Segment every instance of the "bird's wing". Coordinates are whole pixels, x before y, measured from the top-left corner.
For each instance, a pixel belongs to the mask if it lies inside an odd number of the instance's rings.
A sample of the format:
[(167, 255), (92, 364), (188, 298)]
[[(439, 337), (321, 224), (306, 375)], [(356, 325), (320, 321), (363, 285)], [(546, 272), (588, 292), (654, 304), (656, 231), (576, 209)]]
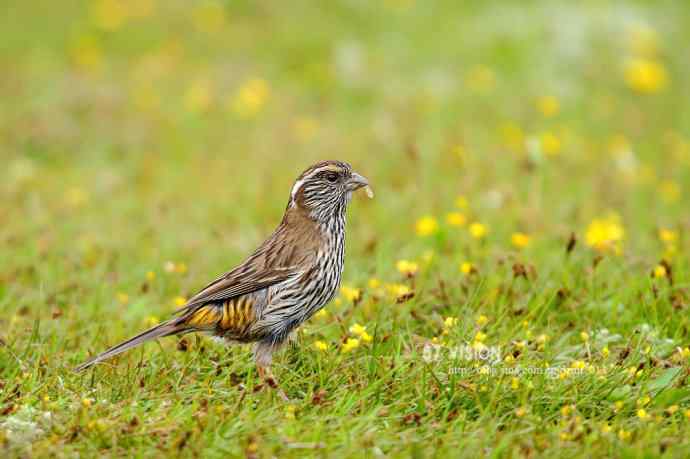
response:
[(319, 231), (312, 221), (301, 219), (301, 220), (288, 222), (292, 225), (299, 225), (300, 231), (291, 231), (285, 224), (281, 224), (276, 230), (245, 262), (216, 279), (191, 298), (178, 312), (185, 314), (211, 302), (216, 303), (228, 300), (262, 290), (300, 275), (308, 268), (313, 266), (316, 252), (316, 248), (321, 241)]
[(190, 299), (187, 304), (176, 312), (183, 313), (196, 308), (199, 306), (212, 302), (219, 302), (237, 297), (258, 291), (287, 280), (291, 277), (298, 274), (293, 267), (282, 268), (263, 269), (256, 272), (247, 272), (238, 268), (223, 275), (208, 285)]

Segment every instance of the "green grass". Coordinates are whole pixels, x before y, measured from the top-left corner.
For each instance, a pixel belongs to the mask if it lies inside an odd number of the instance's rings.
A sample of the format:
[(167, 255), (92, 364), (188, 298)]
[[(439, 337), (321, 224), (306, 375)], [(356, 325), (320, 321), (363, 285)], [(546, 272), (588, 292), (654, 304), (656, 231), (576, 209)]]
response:
[[(74, 456), (343, 457), (522, 457), (682, 457), (690, 448), (689, 288), (690, 95), (690, 9), (681, 2), (493, 2), (337, 1), (319, 10), (310, 2), (117, 2), (10, 3), (0, 20), (0, 152), (4, 171), (0, 189), (0, 452), (11, 457)], [(70, 371), (77, 363), (172, 313), (180, 297), (189, 297), (217, 275), (239, 263), (279, 223), (293, 179), (313, 161), (329, 158), (345, 159), (372, 182), (377, 198), (354, 197), (349, 213), (345, 285), (362, 293), (354, 303), (348, 290), (302, 328), (296, 343), (277, 356), (274, 371), (291, 402), (259, 386), (249, 347), (226, 347), (202, 336), (153, 342), (81, 375)], [(501, 356), (497, 364), (449, 357), (427, 363), (423, 352), (434, 341), (451, 349), (479, 339)], [(623, 239), (607, 249), (588, 245), (588, 228), (600, 218), (606, 231), (623, 231)], [(354, 323), (365, 327), (372, 340), (344, 353)], [(416, 223), (427, 215), (438, 224), (428, 236), (417, 235)], [(410, 279), (396, 270), (398, 260), (417, 262), (418, 272)], [(446, 223), (446, 213), (458, 211), (468, 220), (463, 227)], [(510, 237), (518, 231), (531, 238), (527, 248), (514, 247)], [(415, 295), (400, 302), (390, 290), (399, 283)], [(481, 222), (489, 231), (479, 240), (468, 230), (471, 222)], [(672, 276), (653, 277), (663, 259)], [(559, 108), (541, 107), (544, 96), (554, 96)], [(661, 241), (659, 230), (668, 229), (677, 240)], [(471, 274), (461, 273), (462, 262), (472, 263)], [(467, 208), (457, 208), (458, 195), (467, 198)], [(565, 250), (573, 233), (575, 248)]]

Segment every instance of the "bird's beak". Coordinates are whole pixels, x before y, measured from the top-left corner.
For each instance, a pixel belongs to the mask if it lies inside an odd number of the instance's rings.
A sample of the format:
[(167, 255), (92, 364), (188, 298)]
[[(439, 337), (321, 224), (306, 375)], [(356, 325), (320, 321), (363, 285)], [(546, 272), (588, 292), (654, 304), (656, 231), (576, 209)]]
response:
[(372, 190), (367, 179), (361, 175), (357, 173), (353, 172), (348, 182), (348, 189), (351, 191), (355, 191), (361, 188), (364, 188), (366, 193), (369, 198), (373, 198), (374, 195)]

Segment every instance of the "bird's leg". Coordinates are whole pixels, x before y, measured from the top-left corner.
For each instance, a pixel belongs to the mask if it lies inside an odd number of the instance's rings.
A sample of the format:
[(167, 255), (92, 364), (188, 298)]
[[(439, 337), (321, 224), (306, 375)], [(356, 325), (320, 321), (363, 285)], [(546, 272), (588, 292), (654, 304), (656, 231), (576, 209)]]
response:
[(254, 350), (255, 359), (257, 370), (259, 377), (266, 385), (275, 390), (284, 401), (290, 401), (285, 393), (279, 386), (276, 379), (272, 373), (271, 368), (272, 354), (276, 348), (272, 345), (259, 342), (256, 346)]

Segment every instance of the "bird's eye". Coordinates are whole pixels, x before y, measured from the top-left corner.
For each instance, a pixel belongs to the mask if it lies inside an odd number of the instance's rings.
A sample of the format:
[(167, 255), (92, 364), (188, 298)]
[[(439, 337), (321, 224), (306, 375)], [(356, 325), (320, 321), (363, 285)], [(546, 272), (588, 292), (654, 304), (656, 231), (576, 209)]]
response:
[(330, 173), (326, 175), (326, 179), (330, 182), (333, 183), (337, 181), (338, 179), (338, 175), (334, 173)]

